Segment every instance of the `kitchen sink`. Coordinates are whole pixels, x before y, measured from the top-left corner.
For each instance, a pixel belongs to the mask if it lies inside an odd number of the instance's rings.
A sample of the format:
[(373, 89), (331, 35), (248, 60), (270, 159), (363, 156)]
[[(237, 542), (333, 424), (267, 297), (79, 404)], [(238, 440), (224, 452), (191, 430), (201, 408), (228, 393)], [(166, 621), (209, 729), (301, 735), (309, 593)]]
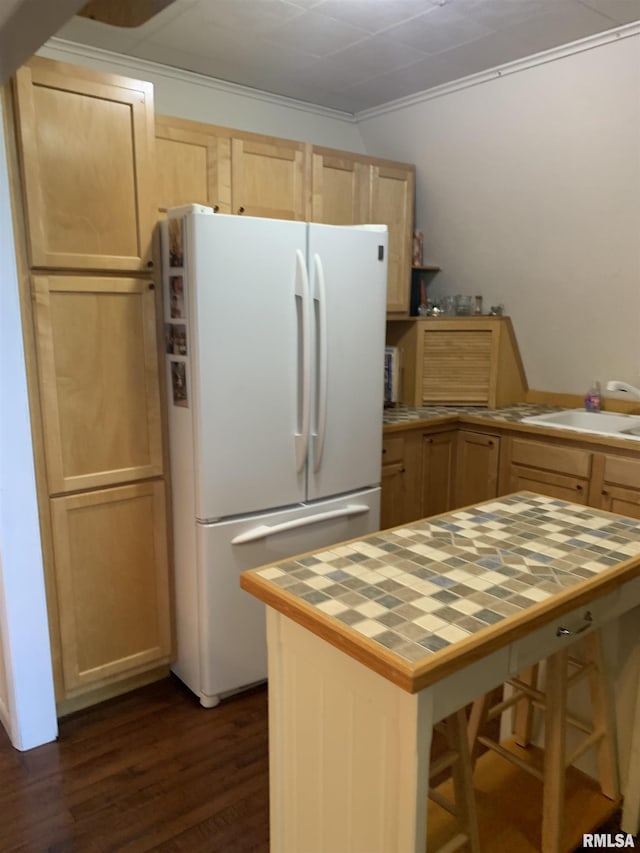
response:
[(640, 415), (627, 415), (609, 412), (593, 412), (580, 409), (552, 412), (523, 418), (522, 423), (534, 424), (542, 426), (621, 438), (640, 439)]

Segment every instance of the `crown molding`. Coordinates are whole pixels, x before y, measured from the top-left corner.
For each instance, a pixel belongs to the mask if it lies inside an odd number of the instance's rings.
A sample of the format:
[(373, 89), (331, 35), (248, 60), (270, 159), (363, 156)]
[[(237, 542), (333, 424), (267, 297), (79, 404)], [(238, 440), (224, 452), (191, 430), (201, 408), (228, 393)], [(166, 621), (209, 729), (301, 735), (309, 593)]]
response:
[(156, 76), (197, 85), (230, 95), (255, 100), (337, 120), (352, 124), (356, 123), (355, 114), (306, 102), (229, 82), (198, 73), (176, 68), (152, 61), (99, 48), (84, 45), (56, 37), (51, 37), (37, 53), (47, 57), (47, 49), (68, 54), (71, 60), (75, 58), (96, 59), (107, 63), (114, 68), (127, 69), (126, 76), (131, 76), (131, 66), (138, 67), (143, 74), (145, 70)]
[(640, 35), (640, 21), (610, 30), (514, 61), (435, 87), (365, 110), (355, 113), (355, 120), (359, 122), (454, 93), (459, 91), (486, 83), (573, 55), (598, 48), (619, 40)]

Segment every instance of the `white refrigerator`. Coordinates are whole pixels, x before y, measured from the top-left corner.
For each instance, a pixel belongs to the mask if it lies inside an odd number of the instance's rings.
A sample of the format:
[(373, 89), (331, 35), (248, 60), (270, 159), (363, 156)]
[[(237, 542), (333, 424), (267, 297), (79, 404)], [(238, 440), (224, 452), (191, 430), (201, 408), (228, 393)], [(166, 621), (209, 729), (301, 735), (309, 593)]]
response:
[(172, 489), (177, 655), (172, 671), (210, 708), (222, 697), (266, 678), (265, 606), (239, 588), (239, 575), (244, 570), (370, 533), (379, 528), (387, 255), (387, 226), (338, 226), (218, 214), (205, 207), (194, 205), (170, 210), (162, 228), (164, 311)]

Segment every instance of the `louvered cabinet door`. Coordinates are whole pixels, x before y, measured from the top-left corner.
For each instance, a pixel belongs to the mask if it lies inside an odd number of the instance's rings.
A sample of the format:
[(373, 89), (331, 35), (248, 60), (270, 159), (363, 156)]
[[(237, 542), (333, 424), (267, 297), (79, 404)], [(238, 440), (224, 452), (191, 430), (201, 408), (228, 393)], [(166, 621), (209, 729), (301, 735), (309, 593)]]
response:
[(102, 73), (36, 57), (16, 73), (15, 90), (18, 115), (17, 131), (22, 163), (30, 267), (46, 268), (121, 271), (142, 271), (152, 266), (152, 235), (154, 219), (152, 187), (154, 160), (153, 89), (150, 83)]
[(488, 405), (491, 385), (493, 357), (492, 330), (480, 330), (440, 331), (433, 328), (423, 331), (423, 352), (421, 393), (422, 403), (450, 403), (474, 405)]
[(164, 483), (156, 480), (126, 486), (55, 498), (50, 500), (61, 639), (61, 657), (66, 698), (75, 691), (168, 663), (172, 650)]
[(38, 374), (49, 494), (113, 485), (162, 474), (160, 396), (156, 339), (154, 284), (145, 279), (101, 276), (51, 276), (33, 276)]

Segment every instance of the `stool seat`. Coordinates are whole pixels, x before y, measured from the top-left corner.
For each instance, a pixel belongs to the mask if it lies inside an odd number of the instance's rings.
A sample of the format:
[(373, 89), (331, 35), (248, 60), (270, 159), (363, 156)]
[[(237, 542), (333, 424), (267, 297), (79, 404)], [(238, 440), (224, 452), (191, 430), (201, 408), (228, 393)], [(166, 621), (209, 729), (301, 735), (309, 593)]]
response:
[[(491, 707), (489, 693), (473, 702), (468, 727), (469, 746), (471, 765), (475, 765), (478, 745), (482, 744), (541, 780), (543, 784), (541, 853), (560, 853), (563, 830), (563, 812), (566, 768), (591, 747), (597, 750), (600, 787), (604, 795), (613, 800), (619, 799), (619, 789), (613, 708), (606, 679), (601, 632), (596, 630), (580, 641), (582, 655), (577, 657), (578, 642), (557, 652), (545, 660), (545, 679), (543, 688), (538, 687), (540, 668), (537, 664), (504, 684), (510, 688), (510, 695), (504, 695), (502, 700)], [(514, 710), (513, 727), (516, 743), (525, 749), (531, 742), (534, 709), (542, 710), (544, 721), (544, 758), (542, 768), (535, 767), (503, 748), (500, 743), (480, 733), (486, 720), (500, 716), (512, 706)], [(589, 682), (592, 721), (587, 723), (567, 711), (567, 691), (586, 678)], [(585, 737), (569, 756), (566, 750), (567, 726), (580, 730)]]

